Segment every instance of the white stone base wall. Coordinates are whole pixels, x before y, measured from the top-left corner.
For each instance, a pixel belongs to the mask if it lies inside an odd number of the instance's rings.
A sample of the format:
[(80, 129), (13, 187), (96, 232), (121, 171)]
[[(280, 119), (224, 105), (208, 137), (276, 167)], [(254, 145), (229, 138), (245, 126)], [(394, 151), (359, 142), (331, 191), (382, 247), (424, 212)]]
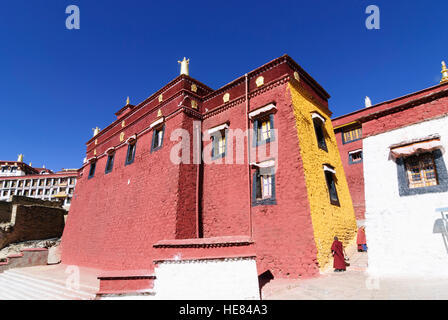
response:
[(254, 258), (237, 258), (233, 259), (216, 259), (161, 262), (157, 264), (155, 271), (156, 278), (154, 288), (156, 299), (178, 300), (182, 299), (195, 300), (215, 300), (220, 299), (224, 300), (235, 299), (260, 299), (256, 262)]
[[(368, 271), (372, 276), (407, 276), (430, 277), (448, 277), (448, 250), (445, 245), (441, 234), (432, 233), (436, 219), (441, 218), (441, 212), (435, 212), (435, 208), (448, 207), (448, 192), (400, 196), (397, 170), (397, 166), (394, 160), (389, 159), (389, 145), (412, 139), (423, 138), (432, 134), (439, 134), (443, 145), (448, 151), (448, 117), (443, 117), (363, 139), (363, 158), (366, 202), (366, 233), (369, 252)], [(447, 167), (448, 154), (444, 152), (443, 159)]]

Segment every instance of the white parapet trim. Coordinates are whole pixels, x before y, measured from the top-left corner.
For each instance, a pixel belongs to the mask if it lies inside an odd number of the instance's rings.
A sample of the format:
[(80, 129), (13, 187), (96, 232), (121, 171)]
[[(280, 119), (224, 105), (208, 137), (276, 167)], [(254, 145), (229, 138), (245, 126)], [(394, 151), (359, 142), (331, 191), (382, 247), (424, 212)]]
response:
[(230, 258), (216, 259), (186, 260), (168, 261), (158, 262), (155, 271), (156, 279), (154, 285), (155, 299), (184, 300), (256, 300), (260, 299), (257, 271), (255, 257), (246, 257), (244, 258)]

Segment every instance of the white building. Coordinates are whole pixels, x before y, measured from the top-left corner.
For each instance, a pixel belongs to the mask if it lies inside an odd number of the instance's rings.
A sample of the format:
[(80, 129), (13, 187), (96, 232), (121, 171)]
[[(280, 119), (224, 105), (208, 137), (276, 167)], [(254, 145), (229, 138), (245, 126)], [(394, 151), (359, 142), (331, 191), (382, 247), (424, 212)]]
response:
[(0, 161), (0, 201), (8, 201), (12, 195), (24, 196), (46, 200), (58, 200), (62, 199), (64, 208), (68, 210), (70, 206), (72, 196), (73, 196), (78, 176), (78, 169), (66, 169), (55, 173), (47, 168), (36, 168), (23, 162), (23, 157), (21, 154), (17, 161)]
[[(369, 137), (363, 139), (365, 192), (366, 198), (366, 231), (369, 250), (369, 273), (376, 276), (399, 275), (432, 276), (448, 276), (448, 248), (444, 234), (436, 228), (443, 216), (436, 209), (448, 207), (448, 191), (447, 156), (444, 152), (448, 146), (448, 115), (444, 117), (426, 121)], [(398, 156), (392, 156), (395, 149)], [(414, 142), (411, 146), (408, 142)]]
[[(368, 272), (373, 276), (381, 277), (392, 276), (448, 277), (448, 155), (446, 151), (448, 147), (448, 70), (443, 63), (443, 77), (440, 84), (411, 94), (364, 108), (332, 120), (340, 128), (341, 136), (355, 128), (360, 132), (358, 141), (350, 144), (339, 138), (339, 147), (342, 158), (348, 158), (344, 169), (355, 178), (348, 181), (352, 196), (365, 204), (365, 222), (368, 252)], [(351, 148), (362, 155), (356, 166), (350, 160)]]

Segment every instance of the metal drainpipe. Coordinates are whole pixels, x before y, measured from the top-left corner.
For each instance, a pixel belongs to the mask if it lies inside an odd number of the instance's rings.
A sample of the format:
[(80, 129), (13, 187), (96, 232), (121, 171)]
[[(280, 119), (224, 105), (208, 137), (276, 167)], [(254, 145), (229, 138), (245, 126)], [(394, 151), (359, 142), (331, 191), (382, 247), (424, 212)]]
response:
[(245, 75), (246, 89), (245, 97), (246, 103), (246, 121), (247, 143), (247, 148), (248, 170), (248, 195), (249, 203), (248, 201), (249, 209), (249, 227), (250, 237), (252, 240), (253, 234), (252, 216), (251, 193), (251, 180), (250, 153), (251, 149), (250, 142), (250, 130), (249, 107), (249, 80), (247, 72)]
[[(203, 231), (201, 230), (202, 222), (201, 222), (202, 198), (200, 193), (202, 190), (200, 185), (202, 182), (201, 176), (202, 172), (202, 135), (201, 124), (198, 124), (193, 121), (193, 125), (197, 127), (193, 127), (194, 132), (193, 135), (196, 140), (193, 144), (197, 143), (197, 147), (196, 152), (198, 153), (196, 156), (196, 160), (199, 161), (196, 172), (197, 176), (196, 181), (196, 238), (203, 238)], [(194, 160), (194, 155), (193, 158)]]

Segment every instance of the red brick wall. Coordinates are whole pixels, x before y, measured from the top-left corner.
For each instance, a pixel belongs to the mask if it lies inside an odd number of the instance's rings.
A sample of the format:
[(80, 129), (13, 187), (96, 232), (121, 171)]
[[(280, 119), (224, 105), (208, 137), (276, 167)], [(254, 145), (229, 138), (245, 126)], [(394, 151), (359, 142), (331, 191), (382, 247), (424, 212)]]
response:
[(335, 134), (341, 158), (349, 188), (355, 212), (356, 220), (365, 220), (365, 192), (364, 187), (363, 164), (362, 162), (354, 164), (349, 164), (349, 152), (357, 150), (362, 149), (362, 140), (354, 141), (343, 145), (342, 138), (342, 132), (338, 132)]
[(407, 109), (398, 112), (383, 116), (377, 119), (374, 119), (363, 124), (363, 134), (364, 138), (373, 135), (392, 130), (405, 126), (417, 123), (437, 117), (448, 113), (448, 97), (445, 97)]
[[(163, 148), (155, 153), (150, 153), (152, 130), (138, 137), (134, 164), (124, 166), (127, 145), (117, 149), (112, 173), (105, 175), (106, 157), (101, 156), (109, 147), (117, 146), (119, 134), (124, 131), (126, 138), (147, 128), (156, 118), (158, 106), (162, 106), (162, 112), (166, 116), (175, 111), (181, 103), (188, 106), (189, 100), (175, 93), (190, 87), (190, 82), (184, 79), (168, 88), (164, 94), (164, 102), (160, 104), (152, 98), (124, 117), (125, 127), (121, 128), (121, 119), (102, 131), (97, 138), (89, 141), (87, 147), (87, 158), (93, 157), (95, 149), (99, 157), (94, 178), (88, 179), (89, 166), (85, 167), (76, 188), (63, 238), (62, 253), (62, 263), (75, 264), (107, 270), (124, 270), (153, 268), (152, 261), (154, 254), (153, 243), (163, 239), (183, 239), (196, 237), (199, 228), (204, 237), (250, 235), (250, 193), (247, 165), (204, 164), (202, 174), (194, 164), (173, 165), (170, 160), (170, 150), (178, 141), (170, 141), (171, 132), (177, 128), (184, 128), (191, 132), (193, 119), (181, 112), (167, 120)], [(249, 102), (252, 110), (274, 102), (278, 109), (274, 120), (275, 128), (279, 130), (276, 138), (279, 143), (278, 170), (276, 174), (276, 205), (252, 207), (252, 229), (256, 248), (259, 275), (269, 269), (275, 276), (284, 277), (308, 276), (318, 273), (315, 244), (294, 116), (290, 94), (287, 90), (285, 76), (292, 76), (294, 70), (284, 61), (276, 66), (262, 68), (249, 79), (251, 92), (256, 90), (255, 79), (262, 74), (266, 82)], [(202, 131), (229, 121), (232, 129), (246, 129), (244, 101), (228, 109), (216, 111), (223, 103), (222, 96), (230, 91), (230, 103), (244, 95), (245, 83), (240, 79), (199, 102), (201, 110), (205, 112)], [(198, 178), (203, 179), (199, 195), (202, 211), (201, 227), (197, 226)], [(311, 92), (319, 100), (325, 100), (321, 93)], [(309, 77), (300, 71), (304, 84)], [(264, 159), (251, 159), (252, 163)], [(284, 79), (274, 84), (269, 82)], [(311, 85), (305, 85), (311, 91)]]
[[(252, 208), (253, 236), (255, 241), (257, 256), (257, 266), (259, 275), (269, 269), (277, 277), (293, 277), (311, 275), (318, 273), (316, 262), (316, 251), (307, 195), (300, 156), (297, 134), (291, 103), (291, 98), (286, 95), (286, 86), (284, 84), (262, 94), (258, 95), (250, 100), (250, 109), (253, 110), (273, 102), (277, 105), (278, 111), (275, 115), (274, 124), (279, 131), (277, 137), (279, 144), (278, 170), (276, 174), (276, 205), (256, 206)], [(204, 236), (208, 237), (230, 235), (249, 235), (249, 207), (247, 165), (225, 165), (209, 164), (204, 167)], [(203, 126), (204, 131), (229, 120), (231, 129), (240, 128), (245, 130), (245, 103), (226, 110), (211, 118), (205, 120)], [(250, 160), (255, 163), (255, 158)]]
[[(192, 191), (195, 187), (195, 178), (181, 181), (178, 172), (185, 176), (192, 166), (183, 166), (181, 170), (170, 161), (170, 149), (177, 142), (170, 142), (171, 130), (184, 126), (184, 122), (191, 122), (183, 112), (166, 121), (166, 125), (163, 148), (155, 152), (150, 152), (153, 130), (148, 132), (138, 138), (134, 163), (124, 166), (127, 149), (127, 145), (117, 149), (112, 173), (104, 174), (107, 157), (99, 157), (94, 178), (88, 179), (89, 166), (86, 166), (76, 188), (63, 237), (62, 261), (66, 264), (74, 264), (110, 270), (139, 269), (152, 267), (153, 244), (162, 239), (173, 239), (179, 237), (194, 237), (196, 228), (192, 223), (195, 219), (191, 217), (194, 211), (194, 195)], [(187, 208), (177, 221), (175, 212)], [(191, 194), (192, 200), (185, 200)], [(191, 228), (184, 228), (187, 223)]]

